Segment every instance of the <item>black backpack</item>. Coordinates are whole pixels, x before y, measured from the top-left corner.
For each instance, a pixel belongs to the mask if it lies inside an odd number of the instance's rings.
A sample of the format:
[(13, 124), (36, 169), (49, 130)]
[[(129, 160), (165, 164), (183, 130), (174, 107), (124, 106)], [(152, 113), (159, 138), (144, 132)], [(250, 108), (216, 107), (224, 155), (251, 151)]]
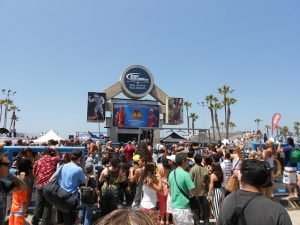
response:
[(96, 178), (89, 177), (88, 181), (87, 182), (86, 186), (82, 186), (80, 189), (80, 194), (81, 192), (80, 198), (82, 203), (87, 204), (95, 204), (97, 202), (98, 198), (98, 196), (94, 188), (90, 186), (91, 180)]
[[(234, 212), (228, 220), (227, 219), (224, 225), (247, 225), (247, 223), (245, 219), (244, 211), (245, 209), (252, 200), (261, 195), (259, 194), (257, 194), (249, 199), (243, 207), (236, 207), (234, 210)], [(235, 197), (235, 205), (237, 205), (237, 192), (234, 193)]]

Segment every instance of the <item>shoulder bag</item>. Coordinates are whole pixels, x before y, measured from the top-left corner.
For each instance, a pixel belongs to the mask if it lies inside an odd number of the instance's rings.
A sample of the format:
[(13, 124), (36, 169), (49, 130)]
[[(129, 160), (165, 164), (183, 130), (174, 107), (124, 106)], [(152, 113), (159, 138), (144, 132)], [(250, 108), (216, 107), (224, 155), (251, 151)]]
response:
[(60, 177), (63, 166), (59, 169), (58, 175), (52, 179), (49, 183), (44, 186), (43, 193), (46, 200), (60, 211), (64, 213), (68, 213), (75, 209), (77, 205), (78, 201), (78, 192), (76, 191), (73, 193), (67, 191), (61, 187), (60, 188), (59, 181)]
[(190, 196), (185, 193), (179, 186), (177, 182), (176, 175), (176, 170), (175, 168), (174, 173), (175, 182), (178, 188), (183, 195), (188, 199), (189, 199), (189, 202), (191, 210), (194, 210), (199, 209), (199, 205), (197, 200), (196, 200), (195, 196), (190, 197)]
[[(237, 177), (233, 174), (228, 180), (225, 186), (225, 189), (229, 192), (231, 193), (237, 191), (239, 187), (239, 182)], [(240, 158), (237, 163), (235, 165), (233, 169), (233, 172), (238, 164), (239, 164), (240, 160)]]

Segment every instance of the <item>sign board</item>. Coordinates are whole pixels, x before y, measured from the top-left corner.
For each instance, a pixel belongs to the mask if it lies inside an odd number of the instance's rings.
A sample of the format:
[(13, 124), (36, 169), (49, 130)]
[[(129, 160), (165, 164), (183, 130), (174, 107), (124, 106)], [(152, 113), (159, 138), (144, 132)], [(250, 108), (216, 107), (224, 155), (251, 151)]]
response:
[(166, 112), (166, 118), (165, 123), (171, 125), (176, 125), (183, 124), (184, 120), (183, 122), (183, 98), (174, 98), (168, 97), (166, 103), (167, 101)]
[(128, 97), (134, 99), (139, 99), (144, 97), (149, 94), (152, 90), (154, 85), (154, 79), (150, 71), (146, 68), (142, 66), (138, 65), (134, 65), (129, 67), (121, 74), (120, 81), (124, 94)]
[(88, 96), (87, 113), (87, 121), (90, 122), (101, 122), (105, 121), (105, 110), (106, 94), (104, 93), (92, 92), (88, 92)]

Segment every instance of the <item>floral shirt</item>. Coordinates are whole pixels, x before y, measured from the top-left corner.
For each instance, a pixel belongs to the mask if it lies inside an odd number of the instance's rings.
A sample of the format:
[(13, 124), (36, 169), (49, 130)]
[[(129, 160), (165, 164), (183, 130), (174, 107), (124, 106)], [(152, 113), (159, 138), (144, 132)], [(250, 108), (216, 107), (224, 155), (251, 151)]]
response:
[(48, 155), (45, 156), (39, 160), (34, 164), (33, 173), (36, 178), (36, 185), (37, 187), (41, 187), (45, 186), (48, 182), (49, 180), (56, 171), (58, 162), (59, 162), (59, 156), (52, 157)]

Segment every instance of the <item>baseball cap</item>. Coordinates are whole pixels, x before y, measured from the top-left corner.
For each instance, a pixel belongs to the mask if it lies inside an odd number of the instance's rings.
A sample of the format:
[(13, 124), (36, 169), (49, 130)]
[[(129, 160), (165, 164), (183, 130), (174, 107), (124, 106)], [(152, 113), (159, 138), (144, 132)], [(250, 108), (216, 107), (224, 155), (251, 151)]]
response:
[(183, 146), (179, 146), (176, 150), (176, 154), (179, 153), (188, 153), (189, 152), (188, 149), (184, 148)]
[(71, 151), (71, 156), (77, 158), (83, 157), (82, 156), (82, 151), (79, 149), (75, 149)]
[(140, 159), (140, 155), (134, 155), (133, 157), (133, 161), (136, 162), (138, 162)]
[(169, 160), (170, 160), (175, 163), (175, 160), (176, 156), (174, 155), (169, 156), (165, 157)]
[(85, 166), (85, 172), (88, 173), (92, 173), (94, 168), (93, 164), (91, 163), (87, 163)]

